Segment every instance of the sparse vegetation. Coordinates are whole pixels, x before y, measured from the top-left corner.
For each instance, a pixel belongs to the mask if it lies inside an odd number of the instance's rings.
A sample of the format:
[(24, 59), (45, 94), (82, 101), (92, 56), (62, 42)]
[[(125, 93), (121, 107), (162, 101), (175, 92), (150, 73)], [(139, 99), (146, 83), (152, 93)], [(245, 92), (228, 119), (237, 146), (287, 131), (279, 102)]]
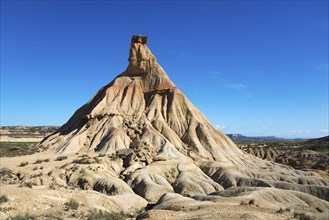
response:
[(51, 160), (47, 159), (45, 159), (43, 160), (39, 159), (35, 161), (34, 164), (39, 164), (43, 162), (48, 162)]
[(0, 176), (1, 178), (8, 177), (12, 177), (13, 172), (9, 168), (3, 167), (5, 168), (0, 169)]
[(67, 156), (58, 156), (56, 159), (56, 161), (62, 161), (67, 159)]
[(8, 197), (5, 195), (1, 195), (0, 198), (0, 204), (4, 203), (9, 201)]
[(254, 205), (255, 204), (255, 200), (253, 199), (248, 200), (250, 201), (244, 201), (240, 202), (240, 205)]
[(35, 161), (35, 164), (38, 164), (43, 162), (43, 160), (39, 159)]
[(80, 205), (78, 201), (74, 199), (70, 199), (69, 201), (64, 204), (66, 207), (68, 211), (70, 209), (77, 210), (79, 206)]
[(53, 220), (63, 220), (64, 218), (60, 216), (60, 213), (49, 213), (45, 215), (46, 219)]
[(99, 158), (95, 157), (94, 158), (95, 163), (101, 163), (101, 160)]
[(99, 210), (100, 211), (94, 210), (90, 210), (88, 215), (87, 218), (89, 220), (124, 220), (125, 218), (123, 214), (124, 213), (116, 213), (110, 212)]
[(54, 183), (50, 183), (52, 184), (49, 184), (49, 189), (55, 190), (56, 189), (56, 185)]
[(329, 152), (329, 144), (327, 143), (316, 143), (312, 144), (308, 144), (304, 146), (303, 147), (304, 150), (311, 150), (321, 152)]
[(278, 213), (290, 212), (292, 210), (289, 208), (280, 208), (280, 209), (275, 212)]
[(254, 155), (263, 159), (269, 160), (291, 166), (296, 169), (303, 170), (307, 170), (311, 169), (318, 170), (322, 170), (328, 172), (329, 156), (329, 136), (321, 138), (308, 140), (309, 141), (301, 140), (264, 140), (260, 139), (256, 140), (235, 140), (235, 142), (238, 146), (238, 147), (246, 152)]
[(0, 170), (0, 175), (1, 181), (2, 183), (15, 184), (18, 176), (15, 175), (12, 170), (9, 169), (5, 167), (1, 169)]
[(82, 164), (90, 164), (93, 162), (88, 158), (84, 157), (80, 159), (77, 159), (73, 160), (73, 163)]
[(313, 219), (310, 215), (303, 213), (295, 212), (294, 214), (294, 218), (298, 220), (312, 220)]
[(37, 143), (38, 142), (0, 142), (0, 157), (11, 157), (25, 155), (33, 154), (33, 153), (37, 152), (38, 149), (34, 147)]
[(37, 220), (37, 217), (28, 213), (24, 215), (18, 215), (8, 218), (11, 220)]
[(6, 130), (7, 132), (6, 136), (18, 138), (30, 137), (35, 138), (41, 138), (48, 134), (55, 132), (59, 127), (57, 126), (1, 126), (2, 131), (3, 130)]
[(34, 185), (30, 182), (28, 182), (23, 185), (30, 188), (34, 187), (32, 186)]
[(19, 187), (25, 187), (32, 188), (34, 184), (35, 185), (37, 185), (31, 182), (25, 182), (21, 184), (20, 183)]
[(82, 155), (80, 159), (77, 159), (73, 160), (73, 163), (82, 164), (90, 164), (95, 163), (99, 163), (102, 161), (97, 157), (91, 158), (87, 155)]
[(22, 167), (29, 165), (28, 164), (28, 162), (21, 162), (19, 166)]

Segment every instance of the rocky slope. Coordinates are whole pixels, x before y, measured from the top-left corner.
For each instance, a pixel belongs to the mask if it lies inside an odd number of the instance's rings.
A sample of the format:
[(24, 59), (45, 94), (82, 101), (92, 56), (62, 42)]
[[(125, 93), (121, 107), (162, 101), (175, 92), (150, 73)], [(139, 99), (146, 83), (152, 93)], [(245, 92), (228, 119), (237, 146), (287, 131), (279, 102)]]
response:
[[(236, 219), (244, 218), (261, 219), (286, 219), (298, 214), (319, 217), (327, 216), (329, 208), (329, 178), (314, 172), (304, 172), (270, 161), (266, 161), (242, 151), (225, 135), (212, 126), (206, 118), (184, 95), (169, 78), (147, 46), (145, 37), (134, 36), (131, 45), (127, 69), (110, 83), (99, 90), (91, 100), (76, 111), (66, 124), (42, 141), (37, 147), (46, 151), (39, 155), (49, 156), (48, 163), (44, 162), (42, 170), (36, 168), (37, 172), (29, 172), (32, 166), (26, 165), (14, 169), (12, 176), (3, 181), (5, 185), (11, 181), (22, 184), (30, 182), (38, 186), (48, 185), (60, 191), (57, 196), (65, 197), (64, 189), (81, 189), (84, 193), (72, 192), (72, 196), (81, 199), (85, 207), (121, 211), (130, 216), (153, 219), (195, 219), (205, 215), (214, 220), (221, 214), (223, 218)], [(23, 159), (32, 161), (37, 157), (28, 156), (17, 159), (2, 159), (13, 166)], [(10, 187), (5, 188), (15, 198), (16, 192)], [(99, 202), (95, 203), (88, 202), (88, 195)], [(226, 212), (219, 212), (220, 207), (226, 207)], [(55, 198), (46, 192), (47, 197)], [(37, 204), (38, 200), (34, 198), (33, 202)], [(32, 197), (35, 192), (29, 192)]]

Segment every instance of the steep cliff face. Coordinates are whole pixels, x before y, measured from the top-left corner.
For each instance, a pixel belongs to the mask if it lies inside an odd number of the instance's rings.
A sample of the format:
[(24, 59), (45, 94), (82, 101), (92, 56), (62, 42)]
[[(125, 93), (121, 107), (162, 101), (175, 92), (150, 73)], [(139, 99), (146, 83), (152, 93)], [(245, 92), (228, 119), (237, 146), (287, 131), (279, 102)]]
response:
[(295, 190), (311, 194), (322, 199), (329, 199), (328, 177), (324, 178), (313, 172), (305, 172), (293, 170), (289, 167), (269, 161), (265, 161), (243, 152), (225, 135), (211, 125), (204, 115), (191, 103), (169, 78), (147, 46), (145, 37), (134, 36), (130, 47), (129, 62), (127, 69), (110, 83), (98, 91), (96, 95), (87, 103), (75, 112), (68, 122), (57, 131), (43, 140), (39, 146), (53, 149), (53, 153), (58, 154), (90, 153), (107, 154), (111, 159), (109, 167), (119, 167), (109, 175), (107, 171), (101, 174), (88, 173), (88, 177), (78, 176), (72, 170), (72, 175), (66, 180), (68, 184), (77, 185), (82, 178), (84, 183), (91, 187), (100, 179), (107, 179), (97, 185), (96, 189), (118, 178), (125, 180), (120, 182), (128, 185), (134, 192), (148, 201), (155, 202), (166, 193), (174, 192), (186, 196), (203, 195), (220, 191), (226, 188), (240, 186), (272, 187)]

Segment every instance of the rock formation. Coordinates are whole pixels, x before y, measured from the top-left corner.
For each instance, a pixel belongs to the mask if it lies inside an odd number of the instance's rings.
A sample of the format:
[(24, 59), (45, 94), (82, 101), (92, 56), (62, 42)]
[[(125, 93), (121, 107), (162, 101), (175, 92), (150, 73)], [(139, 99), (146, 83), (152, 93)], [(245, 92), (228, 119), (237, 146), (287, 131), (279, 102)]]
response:
[[(133, 36), (130, 47), (129, 62), (127, 69), (110, 83), (99, 90), (91, 100), (76, 111), (67, 123), (40, 143), (39, 147), (51, 150), (55, 155), (82, 155), (80, 159), (61, 168), (66, 170), (64, 174), (59, 170), (53, 173), (58, 184), (76, 186), (83, 189), (94, 190), (110, 195), (134, 194), (150, 204), (156, 204), (155, 209), (183, 209), (175, 207), (181, 202), (187, 201), (187, 206), (207, 207), (223, 197), (255, 198), (261, 204), (282, 206), (307, 207), (311, 210), (315, 210), (315, 205), (308, 202), (313, 199), (326, 212), (329, 208), (329, 179), (314, 172), (304, 172), (270, 161), (263, 160), (242, 151), (225, 135), (212, 125), (206, 118), (184, 95), (169, 78), (147, 46), (147, 37)], [(82, 154), (99, 156), (101, 163), (93, 166), (94, 160), (90, 155), (83, 158)], [(90, 161), (88, 167), (84, 165), (86, 161)], [(291, 190), (285, 197), (286, 190)], [(268, 196), (269, 191), (275, 193)], [(274, 199), (276, 193), (280, 196)], [(275, 204), (269, 204), (274, 200)]]

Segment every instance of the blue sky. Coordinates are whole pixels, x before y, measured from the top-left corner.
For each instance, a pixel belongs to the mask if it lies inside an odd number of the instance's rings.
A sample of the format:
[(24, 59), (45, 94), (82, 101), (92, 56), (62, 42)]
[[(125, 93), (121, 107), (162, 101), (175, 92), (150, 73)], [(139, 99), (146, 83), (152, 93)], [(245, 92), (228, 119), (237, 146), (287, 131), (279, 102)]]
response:
[(328, 135), (328, 13), (328, 1), (311, 1), (115, 1), (1, 1), (1, 125), (63, 125), (79, 106), (85, 103), (103, 86), (126, 69), (131, 35), (136, 34), (149, 36), (148, 45), (171, 79), (206, 116), (215, 125), (226, 133), (240, 133), (251, 136), (272, 135), (283, 137), (318, 137)]

